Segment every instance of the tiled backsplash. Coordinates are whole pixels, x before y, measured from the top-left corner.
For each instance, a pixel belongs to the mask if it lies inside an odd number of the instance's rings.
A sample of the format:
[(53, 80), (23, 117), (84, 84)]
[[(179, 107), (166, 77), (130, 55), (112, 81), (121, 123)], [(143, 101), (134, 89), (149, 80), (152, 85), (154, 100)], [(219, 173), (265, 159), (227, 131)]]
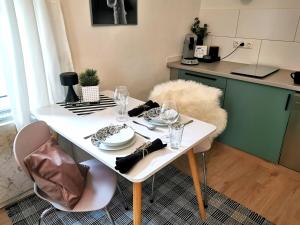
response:
[(225, 9), (241, 9), (258, 8), (262, 9), (262, 8), (266, 9), (271, 8), (285, 8), (300, 9), (300, 7), (299, 0), (201, 0), (201, 8), (209, 9), (211, 8), (218, 9), (216, 8)]
[(246, 41), (249, 40), (253, 43), (253, 49), (245, 49), (241, 48), (225, 60), (229, 61), (252, 64), (258, 63), (268, 65), (273, 65), (293, 70), (300, 70), (300, 27), (299, 23), (300, 15), (300, 1), (292, 0), (283, 1), (278, 0), (201, 0), (200, 17), (201, 24), (208, 23), (210, 34), (206, 42), (209, 45), (215, 45), (220, 46), (220, 56), (222, 57), (228, 54), (234, 49), (232, 41), (241, 39)]

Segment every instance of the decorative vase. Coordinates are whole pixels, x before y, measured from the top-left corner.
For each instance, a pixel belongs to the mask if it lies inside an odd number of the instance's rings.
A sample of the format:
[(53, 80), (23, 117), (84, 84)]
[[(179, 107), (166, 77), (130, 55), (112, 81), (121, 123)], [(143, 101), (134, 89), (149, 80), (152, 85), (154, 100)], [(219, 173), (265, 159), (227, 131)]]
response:
[(83, 87), (82, 88), (82, 92), (83, 102), (96, 102), (100, 100), (99, 86), (85, 86)]

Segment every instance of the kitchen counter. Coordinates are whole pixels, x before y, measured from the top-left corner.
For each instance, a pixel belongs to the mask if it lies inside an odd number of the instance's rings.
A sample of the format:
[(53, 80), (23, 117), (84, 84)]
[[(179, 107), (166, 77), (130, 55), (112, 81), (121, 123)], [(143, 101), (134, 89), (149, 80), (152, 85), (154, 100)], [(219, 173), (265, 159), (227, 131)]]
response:
[(281, 69), (278, 71), (263, 78), (258, 78), (246, 76), (231, 74), (232, 70), (248, 65), (246, 64), (220, 61), (213, 63), (201, 63), (195, 66), (183, 65), (179, 62), (167, 63), (170, 70), (170, 79), (173, 80), (179, 79), (190, 80), (220, 89), (223, 93), (220, 97), (220, 106), (225, 109), (228, 115), (227, 127), (223, 133), (218, 137), (218, 141), (277, 164), (281, 154), (281, 148), (285, 136), (286, 130), (293, 105), (291, 101), (296, 91), (300, 92), (300, 85), (295, 85), (290, 75), (293, 71)]
[(170, 68), (186, 70), (195, 72), (208, 74), (226, 78), (233, 79), (250, 82), (265, 85), (277, 87), (290, 90), (296, 91), (300, 91), (300, 85), (294, 84), (293, 80), (289, 75), (294, 71), (282, 69), (264, 78), (258, 78), (247, 76), (231, 74), (233, 70), (241, 67), (247, 65), (247, 64), (236, 63), (232, 62), (220, 61), (221, 62), (209, 63), (202, 63), (195, 65), (190, 66), (188, 65), (184, 65), (179, 62), (171, 62), (166, 65)]

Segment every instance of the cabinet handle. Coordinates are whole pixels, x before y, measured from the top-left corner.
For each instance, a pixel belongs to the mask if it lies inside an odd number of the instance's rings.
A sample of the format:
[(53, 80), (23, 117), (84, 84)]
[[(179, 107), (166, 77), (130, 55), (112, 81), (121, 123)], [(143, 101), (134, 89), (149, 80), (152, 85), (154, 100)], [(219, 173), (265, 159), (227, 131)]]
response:
[(285, 111), (287, 111), (291, 97), (291, 94), (288, 94), (287, 101), (286, 99)]
[(218, 80), (216, 78), (208, 77), (201, 75), (197, 75), (189, 73), (185, 73), (185, 74), (191, 76), (196, 77), (200, 78), (198, 77), (205, 79), (214, 81)]

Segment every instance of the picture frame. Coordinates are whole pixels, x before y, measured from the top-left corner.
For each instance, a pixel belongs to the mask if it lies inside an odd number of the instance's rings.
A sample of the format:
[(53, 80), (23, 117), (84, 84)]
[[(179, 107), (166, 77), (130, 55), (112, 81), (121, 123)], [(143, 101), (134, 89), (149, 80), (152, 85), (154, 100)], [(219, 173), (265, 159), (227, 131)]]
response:
[(90, 0), (90, 6), (91, 22), (92, 26), (100, 26), (121, 25), (137, 25), (138, 21), (138, 7), (137, 0)]

